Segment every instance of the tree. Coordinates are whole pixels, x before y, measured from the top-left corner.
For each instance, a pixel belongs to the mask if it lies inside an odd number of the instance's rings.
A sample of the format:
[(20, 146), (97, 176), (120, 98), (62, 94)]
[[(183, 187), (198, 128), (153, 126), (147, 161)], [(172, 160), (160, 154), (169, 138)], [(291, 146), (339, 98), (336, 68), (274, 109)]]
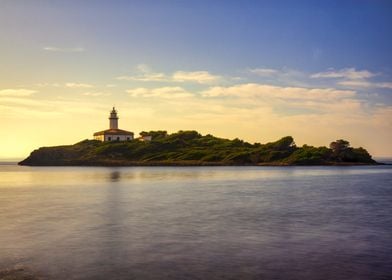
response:
[(341, 139), (330, 143), (330, 149), (332, 149), (334, 155), (338, 156), (339, 155), (343, 152), (350, 148), (350, 143), (348, 141)]
[(296, 145), (292, 136), (286, 136), (275, 142), (269, 143), (266, 144), (267, 147), (270, 147), (276, 150), (291, 150), (296, 148)]
[(144, 137), (145, 136), (151, 136), (153, 140), (154, 140), (166, 137), (167, 135), (167, 131), (160, 130), (158, 131), (150, 131), (148, 132), (144, 131), (140, 132), (140, 135)]

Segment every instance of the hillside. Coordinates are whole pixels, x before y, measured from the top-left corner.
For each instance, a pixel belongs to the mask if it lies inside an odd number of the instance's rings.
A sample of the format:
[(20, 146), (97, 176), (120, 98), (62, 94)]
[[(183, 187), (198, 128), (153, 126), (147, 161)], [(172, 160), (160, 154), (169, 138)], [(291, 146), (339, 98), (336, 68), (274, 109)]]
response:
[(122, 166), (145, 165), (344, 165), (377, 164), (364, 148), (352, 148), (346, 140), (338, 140), (331, 143), (329, 148), (325, 147), (316, 147), (305, 145), (301, 147), (296, 146), (294, 140), (291, 136), (284, 137), (278, 141), (264, 144), (257, 143), (251, 144), (238, 139), (230, 140), (207, 135), (203, 136), (196, 131), (180, 131), (169, 135), (164, 131), (152, 131), (140, 133), (152, 136), (152, 141), (144, 142), (137, 140), (122, 142), (102, 142), (95, 140), (85, 140), (72, 145), (49, 147), (43, 147), (33, 151), (27, 158), (19, 163), (20, 165), (43, 166), (61, 166), (65, 165), (92, 166)]

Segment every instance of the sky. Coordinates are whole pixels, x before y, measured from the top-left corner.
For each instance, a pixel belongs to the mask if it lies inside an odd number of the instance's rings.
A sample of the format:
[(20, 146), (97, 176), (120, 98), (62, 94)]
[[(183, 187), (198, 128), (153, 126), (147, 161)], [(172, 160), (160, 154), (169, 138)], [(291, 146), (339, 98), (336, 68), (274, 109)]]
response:
[(70, 144), (92, 137), (94, 132), (108, 128), (108, 117), (112, 106), (116, 106), (120, 117), (119, 127), (137, 134), (142, 131), (166, 130), (170, 133), (180, 130), (192, 130), (225, 138), (239, 138), (251, 142), (267, 143), (288, 135), (292, 135), (298, 145), (328, 146), (330, 142), (340, 139), (348, 140), (355, 147), (362, 146), (375, 156), (392, 156), (392, 2), (379, 0), (337, 1), (233, 1), (227, 0), (169, 1), (35, 0), (0, 0), (0, 158), (24, 158), (37, 147)]

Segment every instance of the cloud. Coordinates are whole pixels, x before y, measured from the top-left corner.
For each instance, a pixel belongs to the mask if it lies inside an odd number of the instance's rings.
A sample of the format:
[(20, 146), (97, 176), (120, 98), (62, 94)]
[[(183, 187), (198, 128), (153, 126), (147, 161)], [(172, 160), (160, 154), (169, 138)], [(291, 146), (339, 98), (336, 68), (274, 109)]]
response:
[(68, 114), (68, 117), (72, 119), (74, 113), (91, 114), (97, 115), (97, 113), (101, 112), (105, 109), (107, 109), (107, 104), (98, 103), (97, 99), (85, 100), (77, 98), (75, 99), (49, 98), (41, 99), (33, 98), (32, 96), (24, 98), (8, 97), (0, 97), (0, 106), (7, 110), (4, 112), (7, 118), (11, 116), (15, 119), (24, 119), (31, 120), (31, 118), (53, 116), (59, 116)]
[(144, 98), (155, 97), (168, 99), (175, 98), (180, 98), (189, 97), (193, 96), (193, 94), (180, 87), (163, 87), (159, 88), (155, 88), (151, 89), (145, 88), (140, 88), (130, 89), (126, 91), (126, 92), (130, 94), (131, 97), (146, 97)]
[(336, 84), (343, 86), (351, 88), (364, 88), (362, 89), (369, 88), (379, 88), (392, 89), (392, 83), (384, 82), (379, 83), (377, 82), (371, 82), (367, 80), (342, 80), (344, 81), (340, 81)]
[(108, 96), (112, 95), (110, 93), (100, 92), (84, 92), (83, 95), (88, 96), (96, 97), (99, 96)]
[(68, 48), (64, 48), (49, 46), (47, 46), (43, 48), (43, 50), (52, 52), (56, 52), (73, 53), (84, 52), (85, 50), (85, 49), (81, 47)]
[(249, 98), (271, 98), (309, 100), (327, 100), (347, 98), (351, 98), (355, 96), (355, 91), (349, 90), (340, 90), (332, 88), (314, 88), (292, 87), (282, 87), (263, 84), (249, 83), (247, 84), (242, 84), (226, 87), (212, 87), (202, 92), (202, 96), (207, 97), (226, 97)]
[(318, 78), (337, 79), (336, 85), (352, 88), (364, 89), (369, 88), (379, 88), (392, 89), (392, 82), (375, 82), (370, 80), (375, 76), (380, 75), (380, 73), (373, 73), (367, 70), (358, 71), (354, 68), (345, 68), (337, 71), (334, 70), (312, 74), (310, 77), (320, 79)]
[(386, 82), (382, 83), (377, 83), (377, 87), (381, 88), (392, 89), (392, 82)]
[(353, 88), (364, 88), (371, 87), (372, 85), (372, 83), (365, 80), (342, 80), (344, 81), (339, 81), (337, 84), (339, 85), (348, 87)]
[(254, 69), (249, 69), (249, 72), (253, 74), (255, 74), (259, 76), (272, 76), (281, 72), (275, 69), (267, 68), (256, 68)]
[(316, 73), (311, 75), (311, 78), (341, 78), (351, 80), (363, 79), (367, 79), (375, 76), (378, 75), (367, 70), (362, 70), (358, 71), (354, 68), (343, 68), (345, 69), (337, 70), (331, 70), (329, 71)]
[(4, 90), (0, 90), (0, 96), (6, 96), (19, 97), (23, 97), (30, 96), (36, 92), (35, 90), (23, 89), (2, 89)]
[(37, 83), (36, 86), (41, 87), (63, 87), (63, 85), (58, 83)]
[(390, 82), (372, 82), (365, 80), (342, 80), (344, 81), (340, 81), (336, 84), (343, 86), (351, 88), (377, 88), (392, 89), (392, 83)]
[(148, 65), (144, 64), (140, 64), (136, 66), (136, 68), (139, 73), (139, 74), (131, 76), (124, 75), (122, 76), (116, 77), (117, 80), (140, 81), (145, 82), (164, 82), (168, 80), (168, 79), (164, 73), (154, 72), (152, 71)]
[(69, 88), (92, 88), (93, 86), (94, 85), (82, 83), (66, 83), (65, 86)]
[(117, 80), (139, 81), (146, 82), (173, 82), (178, 83), (191, 82), (203, 84), (209, 84), (217, 81), (222, 77), (210, 74), (208, 71), (177, 71), (172, 74), (167, 74), (160, 72), (153, 72), (148, 65), (144, 64), (139, 64), (136, 68), (139, 73), (136, 75), (125, 75), (116, 77)]
[[(62, 83), (39, 83), (35, 84), (35, 86), (42, 87), (49, 87), (64, 88), (62, 87), (71, 88), (94, 88), (95, 86), (91, 84), (83, 83), (82, 83), (69, 82), (64, 84)], [(115, 85), (109, 84), (105, 86), (108, 87), (115, 87)]]
[(162, 73), (145, 73), (140, 75), (134, 76), (119, 76), (115, 78), (118, 80), (139, 81), (148, 82), (163, 82), (167, 81), (167, 77)]
[(280, 68), (282, 69), (264, 68), (259, 68), (247, 69), (246, 72), (247, 76), (247, 80), (250, 81), (261, 83), (273, 84), (278, 85), (287, 85), (301, 87), (305, 87), (309, 84), (308, 79), (309, 81), (308, 74), (301, 71), (296, 70), (285, 67)]
[(178, 82), (194, 82), (203, 84), (207, 84), (212, 83), (218, 81), (221, 77), (219, 76), (210, 74), (208, 71), (189, 71), (191, 72), (183, 71), (178, 71), (174, 73), (173, 72), (172, 79), (173, 81)]
[(33, 106), (42, 106), (42, 102), (33, 99), (28, 97), (28, 96), (25, 98), (21, 98), (13, 96), (0, 96), (0, 100), (2, 104), (11, 105), (32, 107)]

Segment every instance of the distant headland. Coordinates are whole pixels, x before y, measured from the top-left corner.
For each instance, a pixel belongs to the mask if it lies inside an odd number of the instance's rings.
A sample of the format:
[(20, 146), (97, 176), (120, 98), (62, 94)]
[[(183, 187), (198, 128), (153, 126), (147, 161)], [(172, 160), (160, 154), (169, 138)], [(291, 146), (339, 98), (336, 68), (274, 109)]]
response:
[(364, 148), (351, 148), (349, 142), (341, 139), (333, 142), (328, 147), (316, 147), (305, 145), (297, 147), (292, 136), (287, 136), (277, 141), (264, 144), (256, 143), (252, 144), (239, 139), (230, 140), (213, 136), (209, 134), (204, 136), (196, 131), (180, 131), (169, 135), (166, 131), (159, 131), (141, 132), (140, 137), (135, 139), (133, 132), (118, 129), (118, 118), (116, 109), (113, 107), (109, 117), (109, 129), (94, 133), (94, 140), (84, 140), (73, 145), (69, 145), (50, 147), (42, 147), (34, 151), (24, 160), (18, 163), (22, 165), (39, 166), (220, 166), (265, 165), (276, 166), (299, 165), (369, 165), (378, 164)]

